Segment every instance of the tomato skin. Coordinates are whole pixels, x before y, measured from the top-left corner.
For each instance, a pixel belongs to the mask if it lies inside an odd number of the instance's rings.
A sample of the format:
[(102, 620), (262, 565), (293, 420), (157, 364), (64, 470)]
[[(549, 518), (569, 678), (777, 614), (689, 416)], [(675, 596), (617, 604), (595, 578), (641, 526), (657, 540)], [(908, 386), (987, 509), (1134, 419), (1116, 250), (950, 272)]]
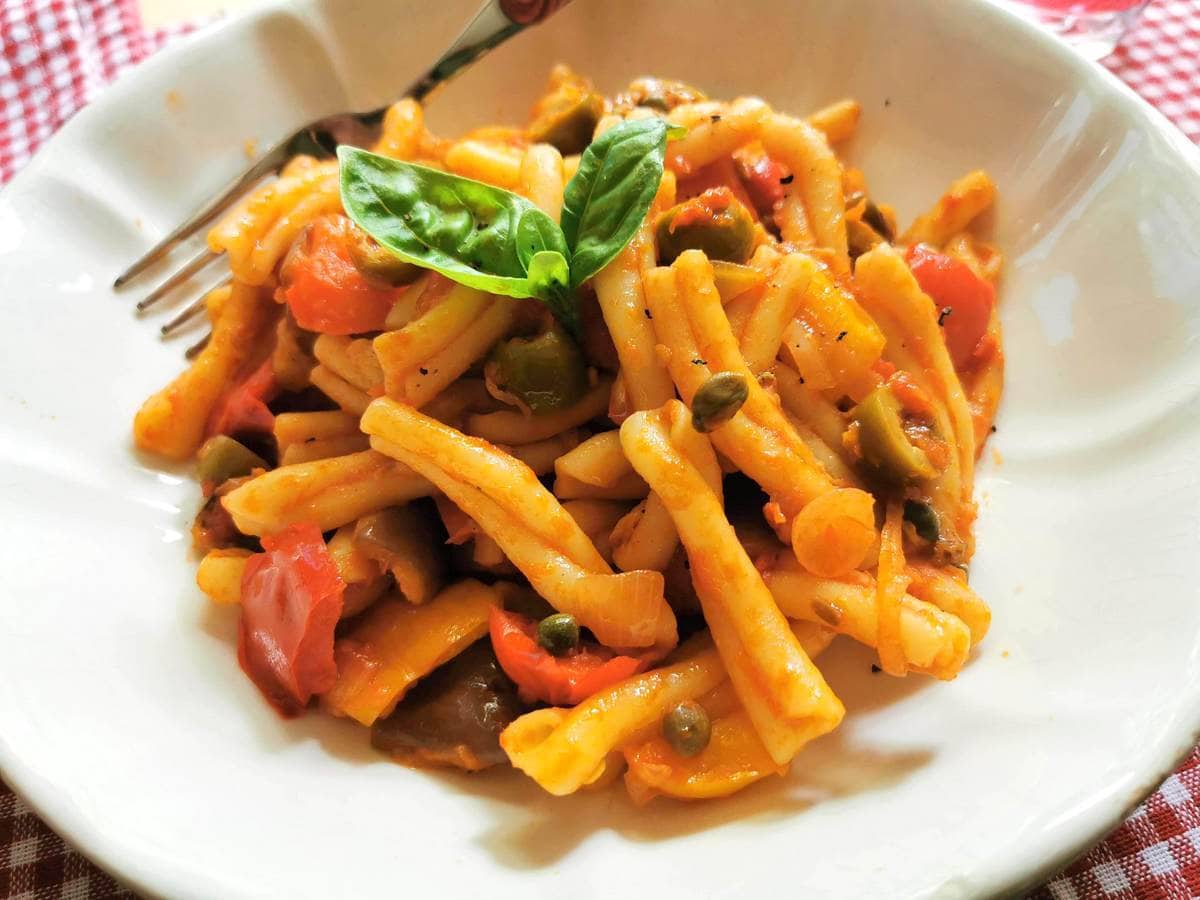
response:
[(965, 263), (923, 245), (914, 245), (907, 251), (906, 260), (921, 288), (934, 302), (940, 312), (941, 324), (949, 352), (956, 369), (962, 370), (970, 367), (974, 361), (976, 349), (987, 332), (991, 313), (995, 303), (995, 289), (989, 282), (978, 277)]
[(783, 199), (785, 192), (785, 185), (791, 181), (788, 170), (762, 150), (761, 145), (753, 146), (736, 151), (735, 157), (740, 178), (760, 215), (771, 215)]
[(516, 684), (521, 698), (527, 702), (542, 701), (557, 706), (574, 706), (593, 694), (642, 671), (648, 663), (646, 659), (617, 655), (597, 644), (580, 644), (579, 649), (561, 657), (555, 657), (536, 642), (536, 622), (520, 614), (494, 608), (490, 614), (489, 629), (493, 648), (498, 661), (505, 672)]
[(252, 556), (247, 563), (241, 585), (242, 594), (238, 649), (239, 664), (267, 699), (284, 716), (298, 715), (313, 696), (329, 690), (338, 678), (334, 656), (334, 630), (341, 613), (345, 586), (316, 524), (300, 523), (262, 539), (265, 552)]
[(207, 432), (208, 436), (223, 434), (231, 436), (241, 433), (271, 434), (274, 429), (274, 416), (266, 404), (277, 395), (279, 387), (275, 377), (271, 359), (268, 358), (244, 381), (233, 387), (218, 403), (210, 417)]
[(734, 196), (757, 221), (760, 212), (756, 208), (755, 201), (747, 191), (732, 157), (724, 157), (700, 169), (686, 177), (681, 177), (677, 184), (676, 202), (680, 203), (715, 188), (723, 188), (732, 191)]
[(355, 227), (349, 219), (341, 215), (323, 217), (312, 222), (281, 268), (278, 298), (287, 303), (298, 325), (305, 330), (334, 335), (348, 335), (381, 330), (387, 315), (401, 290), (372, 283), (355, 265), (348, 248)]

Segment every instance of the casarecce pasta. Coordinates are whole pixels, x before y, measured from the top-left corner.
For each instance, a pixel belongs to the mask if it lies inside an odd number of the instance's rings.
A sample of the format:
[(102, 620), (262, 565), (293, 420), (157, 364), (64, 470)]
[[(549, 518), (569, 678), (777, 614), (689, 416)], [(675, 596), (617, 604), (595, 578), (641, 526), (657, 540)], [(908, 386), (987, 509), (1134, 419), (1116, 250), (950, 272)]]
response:
[(997, 192), (985, 172), (966, 173), (905, 229), (836, 148), (857, 130), (862, 109), (842, 99), (801, 118), (752, 96), (718, 101), (681, 82), (641, 77), (612, 97), (560, 66), (524, 126), (486, 125), (453, 140), (429, 133), (420, 103), (397, 102), (371, 152), (343, 148), (337, 161), (299, 157), (211, 228), (209, 245), (227, 256), (233, 282), (207, 298), (212, 338), (184, 374), (146, 401), (133, 422), (137, 447), (176, 461), (195, 459), (205, 501), (192, 529), (201, 591), (239, 616), (238, 662), (271, 704), (288, 717), (318, 708), (369, 727), (372, 743), (405, 764), (478, 770), (509, 763), (556, 796), (624, 781), (633, 800), (718, 798), (785, 771), (807, 744), (838, 728), (846, 712), (816, 660), (839, 636), (872, 648), (885, 675), (954, 679), (985, 635), (992, 615), (965, 575), (974, 550), (974, 468), (995, 418), (1004, 372), (994, 286), (1002, 259), (977, 231)]

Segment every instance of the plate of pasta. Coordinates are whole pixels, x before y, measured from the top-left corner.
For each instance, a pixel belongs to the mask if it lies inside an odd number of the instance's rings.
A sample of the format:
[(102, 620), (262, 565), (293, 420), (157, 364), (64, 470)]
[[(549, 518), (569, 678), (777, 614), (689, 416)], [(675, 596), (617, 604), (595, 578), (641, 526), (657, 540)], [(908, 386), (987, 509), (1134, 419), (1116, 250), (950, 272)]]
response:
[(1019, 890), (1065, 862), (1133, 806), (1192, 744), (1200, 723), (1197, 503), (1197, 248), (1198, 153), (1108, 75), (987, 3), (910, 2), (900, 24), (885, 0), (821, 3), (578, 2), (500, 48), (430, 100), (393, 102), (371, 143), (291, 159), (202, 235), (221, 277), (195, 309), (193, 344), (154, 341), (111, 278), (250, 152), (307, 117), (384, 102), (445, 43), (473, 5), (310, 1), (219, 23), (142, 67), (66, 128), (0, 198), (0, 284), (7, 299), (2, 438), (11, 519), (0, 613), (0, 770), (55, 828), (136, 889), (167, 896), (359, 896), (388, 890), (526, 897), (530, 891), (740, 896), (790, 883), (815, 896), (963, 897)]

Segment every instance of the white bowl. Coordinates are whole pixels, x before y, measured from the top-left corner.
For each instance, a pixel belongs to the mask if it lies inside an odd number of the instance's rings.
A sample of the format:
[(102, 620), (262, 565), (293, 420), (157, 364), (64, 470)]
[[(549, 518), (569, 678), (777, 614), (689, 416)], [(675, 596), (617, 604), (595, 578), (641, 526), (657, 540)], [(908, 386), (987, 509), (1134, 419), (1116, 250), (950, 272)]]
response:
[(470, 777), (405, 770), (374, 754), (360, 729), (317, 715), (286, 723), (272, 713), (234, 663), (234, 613), (209, 607), (194, 587), (186, 532), (199, 495), (189, 480), (131, 452), (129, 420), (143, 398), (181, 367), (180, 343), (164, 345), (108, 285), (119, 269), (243, 163), (246, 140), (265, 144), (304, 119), (349, 106), (371, 107), (408, 82), (469, 14), (475, 0), (306, 0), (225, 22), (140, 67), (72, 121), (0, 197), (0, 452), (5, 529), (0, 548), (0, 763), (5, 779), (66, 837), (134, 887), (174, 897), (446, 895), (611, 897), (756, 895), (953, 897), (1016, 889), (1046, 875), (1118, 821), (1191, 747), (1200, 718), (1199, 521), (1200, 153), (1113, 78), (996, 8), (967, 1), (584, 0), (492, 55), (438, 98), (430, 117), (439, 130), (522, 118), (552, 62), (565, 59), (611, 90), (643, 72), (684, 78), (720, 97), (752, 92), (796, 113), (849, 94), (864, 102), (862, 133), (851, 150), (879, 196), (910, 216), (966, 169), (985, 166), (1001, 187), (995, 234), (1010, 261), (1002, 290), (1009, 389), (978, 488), (983, 504), (973, 582), (994, 607), (994, 630), (955, 683), (870, 675), (870, 654), (842, 646), (821, 663), (850, 711), (844, 726), (800, 755), (789, 779), (768, 781), (727, 802), (634, 808), (617, 792), (554, 800), (517, 773)]

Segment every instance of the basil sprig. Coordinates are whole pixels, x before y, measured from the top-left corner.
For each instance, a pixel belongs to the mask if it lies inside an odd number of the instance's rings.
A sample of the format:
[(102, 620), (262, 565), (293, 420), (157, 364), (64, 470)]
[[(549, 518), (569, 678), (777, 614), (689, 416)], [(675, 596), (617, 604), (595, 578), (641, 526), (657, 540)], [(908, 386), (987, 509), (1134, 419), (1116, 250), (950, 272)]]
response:
[(342, 204), (351, 220), (403, 260), (435, 271), (452, 280), (483, 291), (518, 298), (533, 297), (547, 303), (557, 318), (573, 333), (578, 334), (579, 322), (574, 290), (613, 259), (630, 240), (644, 218), (662, 179), (666, 142), (684, 131), (656, 118), (623, 122), (596, 139), (584, 152), (578, 171), (565, 188), (561, 226), (525, 198), (500, 188), (416, 164), (399, 161), (345, 145), (339, 148)]

